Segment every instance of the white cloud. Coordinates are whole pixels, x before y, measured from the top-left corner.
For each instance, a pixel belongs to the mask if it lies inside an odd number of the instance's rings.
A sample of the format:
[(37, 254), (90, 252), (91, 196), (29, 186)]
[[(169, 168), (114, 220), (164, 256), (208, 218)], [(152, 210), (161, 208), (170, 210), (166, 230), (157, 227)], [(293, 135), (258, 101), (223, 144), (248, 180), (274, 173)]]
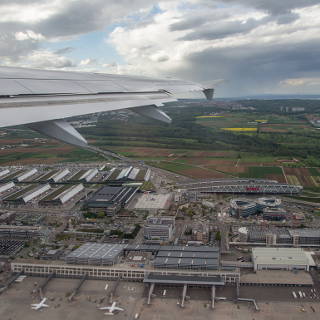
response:
[(94, 59), (86, 58), (88, 59), (84, 59), (80, 61), (79, 65), (81, 66), (85, 66), (92, 65), (97, 63), (98, 62)]
[(35, 31), (29, 30), (24, 31), (26, 32), (16, 32), (14, 35), (16, 40), (21, 41), (27, 40), (36, 41), (40, 41), (45, 40), (45, 38), (42, 34), (38, 33), (33, 32)]
[(74, 65), (72, 61), (66, 57), (62, 56), (59, 55), (47, 50), (36, 50), (21, 59), (21, 66), (28, 66), (36, 68), (60, 69), (71, 67), (75, 66)]
[(0, 3), (0, 22), (12, 22), (25, 24), (28, 23), (34, 24), (47, 19), (61, 10), (68, 1), (62, 0), (43, 0), (39, 1), (30, 1), (32, 2), (24, 1), (16, 2), (16, 1)]

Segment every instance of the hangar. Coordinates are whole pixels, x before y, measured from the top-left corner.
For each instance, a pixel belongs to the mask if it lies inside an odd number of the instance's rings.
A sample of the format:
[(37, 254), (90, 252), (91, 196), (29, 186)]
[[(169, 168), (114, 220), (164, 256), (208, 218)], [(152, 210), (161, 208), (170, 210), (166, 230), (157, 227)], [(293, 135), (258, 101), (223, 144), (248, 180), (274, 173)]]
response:
[(314, 265), (314, 262), (311, 256), (306, 253), (303, 249), (299, 248), (252, 248), (252, 260), (254, 264), (254, 271), (261, 270), (304, 270), (309, 271), (310, 267)]

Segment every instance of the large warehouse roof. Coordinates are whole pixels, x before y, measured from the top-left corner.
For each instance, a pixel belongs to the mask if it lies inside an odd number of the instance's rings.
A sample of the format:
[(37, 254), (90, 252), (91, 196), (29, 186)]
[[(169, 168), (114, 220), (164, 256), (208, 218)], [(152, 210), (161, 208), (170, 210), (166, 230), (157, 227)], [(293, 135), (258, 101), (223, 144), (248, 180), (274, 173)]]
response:
[(138, 189), (137, 188), (123, 187), (115, 187), (105, 186), (101, 188), (88, 200), (87, 204), (90, 206), (109, 203), (109, 204), (116, 203), (127, 203)]
[(74, 251), (69, 254), (66, 258), (66, 263), (89, 264), (110, 264), (114, 263), (118, 256), (122, 254), (125, 245), (118, 244), (94, 243), (86, 243)]
[(299, 248), (252, 248), (252, 254), (253, 260), (255, 265), (271, 265), (269, 266), (275, 265), (298, 266), (309, 265), (309, 260), (307, 255), (303, 249)]

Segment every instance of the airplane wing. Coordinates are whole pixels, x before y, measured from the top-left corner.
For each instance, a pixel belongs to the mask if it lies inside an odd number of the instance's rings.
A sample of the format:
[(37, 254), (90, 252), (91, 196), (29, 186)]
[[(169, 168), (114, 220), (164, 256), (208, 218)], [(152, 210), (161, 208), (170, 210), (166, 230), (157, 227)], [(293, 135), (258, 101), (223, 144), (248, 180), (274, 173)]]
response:
[(113, 308), (111, 307), (100, 307), (99, 310), (110, 310)]
[(123, 311), (125, 310), (119, 307), (114, 307), (113, 309), (116, 311)]
[(30, 307), (32, 308), (30, 309), (37, 310), (38, 310), (42, 307), (39, 305), (34, 305)]
[(6, 67), (0, 67), (0, 127), (4, 127), (20, 125), (25, 125), (46, 135), (73, 145), (84, 147), (88, 144), (85, 139), (64, 119), (70, 117), (100, 112), (125, 109), (129, 109), (144, 116), (169, 123), (171, 119), (163, 112), (157, 108), (167, 102), (176, 101), (175, 95), (191, 92), (203, 92), (207, 99), (212, 99), (214, 90), (192, 82), (167, 79), (157, 79), (145, 77), (114, 75), (107, 74), (41, 70)]

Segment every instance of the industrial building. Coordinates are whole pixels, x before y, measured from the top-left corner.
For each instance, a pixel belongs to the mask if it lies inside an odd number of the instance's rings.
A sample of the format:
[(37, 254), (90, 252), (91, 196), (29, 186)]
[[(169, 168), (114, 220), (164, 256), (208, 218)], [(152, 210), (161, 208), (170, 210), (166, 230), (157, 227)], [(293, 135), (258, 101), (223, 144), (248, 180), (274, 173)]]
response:
[(252, 194), (298, 194), (303, 190), (303, 186), (284, 184), (274, 180), (250, 179), (224, 179), (222, 180), (209, 180), (197, 182), (178, 184), (176, 186), (177, 189), (181, 189), (188, 193), (195, 192), (200, 194), (213, 193)]
[(15, 186), (14, 182), (7, 182), (9, 183), (0, 184), (0, 194), (7, 191), (11, 189)]
[(291, 218), (291, 215), (285, 210), (281, 208), (274, 207), (272, 208), (264, 208), (262, 214), (263, 219), (265, 220), (280, 221), (285, 220)]
[(132, 166), (129, 167), (120, 169), (121, 168), (113, 168), (111, 169), (109, 174), (106, 179), (107, 180), (111, 181), (115, 180), (122, 181), (148, 181), (150, 178), (151, 170), (149, 169), (144, 169), (136, 168)]
[(0, 225), (0, 238), (21, 239), (27, 240), (28, 239), (42, 237), (43, 233), (40, 227), (32, 226), (25, 226), (5, 225)]
[(39, 201), (40, 206), (41, 205), (47, 206), (58, 205), (62, 205), (64, 204), (82, 191), (84, 190), (84, 186), (81, 184), (77, 184), (79, 185), (65, 185), (57, 189)]
[(90, 182), (98, 173), (98, 169), (94, 168), (96, 169), (84, 169), (77, 171), (74, 175), (69, 178), (69, 181), (75, 181)]
[(103, 210), (107, 213), (107, 215), (111, 216), (115, 214), (131, 200), (133, 196), (139, 189), (135, 187), (115, 187), (105, 186), (101, 188), (88, 199), (86, 203), (86, 207), (92, 212), (97, 212)]
[(96, 265), (113, 265), (119, 262), (120, 257), (122, 256), (125, 245), (119, 244), (95, 243), (86, 243), (77, 249), (66, 256), (66, 263), (71, 264), (80, 264), (85, 265), (83, 264)]
[(10, 181), (11, 181), (15, 179), (21, 175), (25, 172), (23, 169), (18, 169), (20, 170), (15, 170), (6, 175), (7, 176), (2, 177), (2, 180), (7, 181), (5, 182)]
[(254, 271), (261, 270), (304, 270), (309, 271), (310, 266), (314, 266), (315, 264), (311, 256), (306, 253), (303, 249), (299, 248), (252, 248), (252, 260), (254, 264)]
[(21, 182), (32, 176), (38, 172), (39, 171), (35, 168), (32, 169), (14, 178), (14, 181), (19, 182)]
[(127, 245), (124, 249), (124, 254), (135, 253), (138, 257), (142, 253), (148, 253), (154, 255), (153, 265), (155, 268), (180, 269), (206, 269), (208, 270), (219, 269), (220, 265), (220, 252), (218, 247), (206, 246), (192, 246), (160, 245)]
[(241, 241), (245, 241), (253, 243), (259, 243), (269, 245), (273, 245), (304, 246), (320, 246), (320, 229), (312, 228), (302, 228), (290, 229), (286, 228), (266, 227), (253, 226), (239, 229)]
[(98, 169), (94, 168), (89, 170), (88, 170), (85, 176), (86, 177), (81, 178), (85, 180), (85, 182), (90, 182), (98, 173)]
[(165, 247), (159, 250), (153, 263), (154, 267), (158, 268), (179, 269), (215, 270), (219, 269), (220, 265), (220, 256), (219, 249), (215, 247), (210, 247), (202, 246), (198, 247), (188, 246), (184, 247), (178, 246), (172, 246), (169, 250)]
[(11, 204), (17, 204), (15, 205), (21, 204), (25, 204), (30, 201), (41, 195), (51, 189), (50, 185), (48, 184), (44, 184), (46, 185), (42, 185), (34, 187), (34, 185), (32, 185), (13, 194), (4, 199), (3, 200), (4, 203)]
[(161, 217), (155, 217), (149, 216), (151, 217), (148, 217), (144, 226), (144, 238), (148, 240), (150, 240), (171, 241), (172, 240), (175, 228), (175, 218), (173, 217), (159, 216)]
[(0, 178), (10, 173), (11, 172), (7, 169), (0, 169)]
[(70, 173), (69, 169), (63, 169), (53, 174), (48, 180), (51, 182), (55, 183), (60, 181), (65, 177), (70, 174)]
[(171, 193), (163, 194), (146, 193), (139, 195), (139, 196), (135, 205), (134, 206), (133, 210), (138, 211), (147, 211), (152, 214), (156, 214), (160, 211), (168, 211), (173, 201), (173, 196)]

